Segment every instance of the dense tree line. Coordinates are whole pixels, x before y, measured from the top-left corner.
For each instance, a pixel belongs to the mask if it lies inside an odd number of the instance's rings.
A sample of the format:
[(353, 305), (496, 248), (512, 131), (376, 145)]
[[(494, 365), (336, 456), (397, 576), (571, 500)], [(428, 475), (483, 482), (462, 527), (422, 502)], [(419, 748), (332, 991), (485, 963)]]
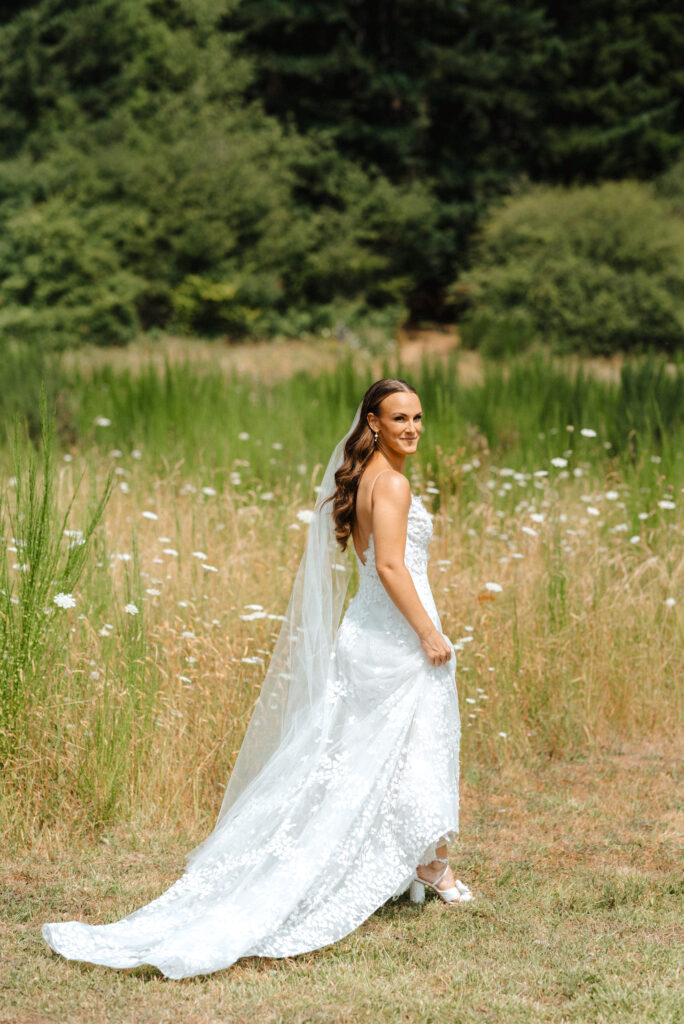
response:
[(672, 164), (680, 151), (684, 101), (684, 15), (677, 0), (556, 0), (375, 0), (56, 0), (0, 4), (0, 332), (34, 339), (124, 341), (143, 325), (235, 334), (313, 331), (341, 319), (411, 316), (434, 319), (459, 312), (454, 278), (468, 263), (472, 236), (492, 202), (531, 181), (566, 184), (629, 177), (650, 179)]

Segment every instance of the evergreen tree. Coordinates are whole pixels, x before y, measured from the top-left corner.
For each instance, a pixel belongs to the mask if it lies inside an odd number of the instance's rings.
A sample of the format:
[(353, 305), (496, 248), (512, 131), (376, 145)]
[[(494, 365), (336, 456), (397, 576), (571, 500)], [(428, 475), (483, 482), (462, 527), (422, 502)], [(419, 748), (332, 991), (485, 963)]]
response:
[(540, 135), (529, 170), (536, 179), (569, 182), (631, 177), (649, 178), (667, 168), (682, 150), (684, 119), (684, 9), (678, 0), (556, 0), (545, 3), (548, 22), (552, 26), (554, 59), (547, 65), (540, 94)]

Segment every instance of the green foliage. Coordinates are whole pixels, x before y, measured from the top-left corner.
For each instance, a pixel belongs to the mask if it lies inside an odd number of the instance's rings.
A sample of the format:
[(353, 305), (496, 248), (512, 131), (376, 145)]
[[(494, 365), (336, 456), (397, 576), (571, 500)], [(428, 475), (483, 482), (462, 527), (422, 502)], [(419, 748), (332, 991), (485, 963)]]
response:
[(599, 181), (609, 178), (650, 178), (666, 169), (682, 150), (681, 126), (684, 107), (684, 83), (680, 68), (684, 36), (684, 12), (678, 0), (667, 0), (654, 6), (649, 0), (555, 0), (545, 3), (551, 41), (548, 60), (543, 67), (539, 90), (540, 136), (526, 169), (537, 179), (568, 183)]
[(466, 296), (473, 305), (465, 327), (465, 340), (489, 350), (512, 348), (516, 341), (521, 348), (535, 337), (552, 341), (560, 351), (580, 350), (607, 353), (620, 349), (643, 350), (653, 347), (674, 351), (684, 346), (684, 229), (667, 202), (658, 198), (648, 185), (625, 183), (570, 189), (539, 187), (511, 199), (495, 210), (483, 229), (474, 266), (455, 283), (451, 293), (462, 302)]
[(33, 205), (7, 218), (0, 241), (0, 266), (7, 271), (0, 281), (0, 331), (3, 335), (34, 342), (38, 346), (75, 345), (87, 340), (102, 345), (121, 344), (140, 331), (136, 302), (143, 290), (143, 280), (123, 267), (100, 211), (75, 210), (59, 196)]
[(41, 415), (41, 400), (44, 391), (51, 409), (55, 407), (63, 382), (63, 376), (56, 356), (39, 345), (11, 342), (0, 337), (0, 445), (10, 440), (16, 420), (24, 421), (29, 437), (39, 438), (42, 430)]
[[(433, 0), (362, 5), (355, 0), (317, 0), (285, 5), (277, 0), (38, 0), (2, 6), (0, 20), (0, 333), (56, 349), (81, 343), (122, 344), (146, 327), (168, 327), (238, 337), (322, 330), (342, 320), (455, 317), (461, 302), (447, 287), (468, 259), (470, 239), (492, 201), (526, 179), (565, 182), (651, 176), (673, 164), (681, 147), (682, 81), (676, 63), (684, 42), (684, 19), (675, 0), (664, 0), (655, 12), (647, 0), (565, 2), (489, 0), (451, 4)], [(653, 343), (669, 344), (674, 314), (651, 277), (629, 285), (633, 302), (654, 318)], [(618, 282), (599, 284), (596, 317), (611, 320), (623, 302)], [(515, 318), (489, 331), (491, 351), (512, 349), (522, 328)], [(634, 332), (634, 314), (628, 313), (621, 331), (628, 340)], [(565, 268), (557, 268), (548, 288), (558, 288)], [(581, 293), (590, 288), (575, 271)], [(604, 293), (619, 296), (602, 307)]]

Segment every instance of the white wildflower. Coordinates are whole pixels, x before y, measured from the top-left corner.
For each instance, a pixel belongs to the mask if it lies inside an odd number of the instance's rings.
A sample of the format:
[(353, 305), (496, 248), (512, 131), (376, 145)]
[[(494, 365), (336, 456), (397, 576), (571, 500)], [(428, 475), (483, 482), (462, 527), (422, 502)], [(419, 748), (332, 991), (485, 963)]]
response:
[(593, 506), (589, 505), (586, 510), (588, 514), (594, 516), (598, 516), (601, 514), (599, 509)]
[(161, 591), (155, 588), (147, 588), (146, 591), (147, 594), (154, 597), (160, 596), (161, 592)]
[(246, 441), (250, 439), (250, 437), (249, 433), (243, 431), (238, 434), (238, 439), (244, 441)]
[(676, 504), (672, 501), (668, 499), (665, 499), (658, 501), (658, 505), (661, 509), (666, 510), (673, 510), (676, 508)]
[(550, 460), (552, 465), (557, 468), (563, 468), (567, 467), (568, 463), (568, 459), (561, 457), (555, 457)]
[(641, 539), (640, 535), (635, 535), (629, 538), (629, 543), (635, 545), (640, 543)]
[(583, 428), (579, 431), (581, 435), (587, 438), (594, 438), (598, 435), (595, 430), (591, 428)]
[(606, 500), (613, 501), (617, 500), (619, 497), (619, 493), (614, 490), (610, 490), (605, 493)]
[(535, 537), (537, 536), (537, 532), (533, 528), (526, 525), (521, 526), (521, 531), (530, 536)]
[(102, 416), (97, 416), (93, 422), (97, 426), (104, 427), (108, 427), (111, 425), (111, 421), (109, 418)]
[(139, 610), (135, 604), (130, 602), (125, 605), (124, 611), (128, 614), (134, 616), (138, 614)]
[(503, 587), (499, 583), (493, 582), (485, 582), (485, 589), (491, 592), (498, 593), (503, 591)]
[(176, 549), (169, 547), (163, 549), (163, 553), (169, 555), (173, 557), (178, 557), (179, 553)]
[(60, 592), (54, 596), (53, 601), (57, 606), (66, 609), (74, 607), (76, 604), (76, 600), (73, 595), (69, 593)]
[(273, 492), (267, 491), (261, 493), (260, 496), (261, 500), (268, 501), (273, 500), (274, 496)]
[(212, 565), (203, 562), (202, 567), (207, 571), (218, 573), (218, 568)]
[(313, 510), (309, 509), (300, 509), (296, 514), (297, 519), (303, 523), (308, 524), (312, 522), (315, 514)]
[(148, 510), (144, 510), (141, 515), (146, 519), (155, 521), (158, 520), (158, 515)]
[(202, 493), (207, 496), (214, 496), (218, 493), (215, 489), (209, 486), (203, 486), (202, 489)]
[(666, 607), (670, 608), (675, 606), (676, 605), (676, 601), (674, 597), (667, 597), (664, 602), (666, 606)]
[(202, 561), (204, 561), (208, 558), (207, 554), (202, 551), (193, 551), (193, 557), (194, 557)]

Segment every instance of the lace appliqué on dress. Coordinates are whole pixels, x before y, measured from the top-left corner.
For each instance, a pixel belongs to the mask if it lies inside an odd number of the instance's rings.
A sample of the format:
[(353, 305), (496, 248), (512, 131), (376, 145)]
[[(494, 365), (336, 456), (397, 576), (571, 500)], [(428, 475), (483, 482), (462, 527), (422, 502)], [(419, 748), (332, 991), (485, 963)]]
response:
[[(120, 968), (152, 963), (169, 977), (178, 978), (220, 970), (244, 955), (287, 957), (335, 942), (356, 928), (381, 905), (407, 888), (417, 864), (433, 860), (436, 844), (457, 834), (460, 723), (455, 681), (455, 654), (445, 666), (431, 667), (415, 634), (389, 597), (376, 573), (372, 537), (364, 564), (359, 564), (360, 585), (340, 626), (322, 695), (326, 710), (314, 735), (295, 728), (205, 841), (183, 876), (156, 900), (114, 924), (92, 926), (76, 922), (46, 924), (42, 931), (50, 946), (66, 957)], [(427, 551), (432, 531), (431, 517), (414, 496), (409, 512), (405, 561), (422, 602), (436, 626), (441, 627), (427, 577)]]

